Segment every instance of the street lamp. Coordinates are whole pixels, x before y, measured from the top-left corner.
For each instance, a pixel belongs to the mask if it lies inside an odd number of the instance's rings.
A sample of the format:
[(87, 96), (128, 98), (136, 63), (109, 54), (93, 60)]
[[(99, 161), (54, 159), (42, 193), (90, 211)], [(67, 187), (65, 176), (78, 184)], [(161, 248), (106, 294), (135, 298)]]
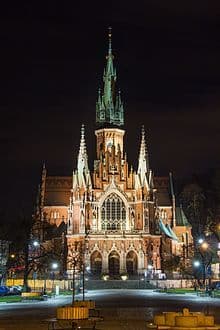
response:
[(206, 250), (208, 249), (209, 245), (205, 240), (201, 245), (201, 249), (205, 251)]
[(196, 260), (193, 262), (193, 264), (196, 268), (200, 266), (200, 261)]
[(54, 285), (55, 275), (54, 271), (56, 271), (57, 270), (59, 266), (57, 262), (53, 262), (51, 265), (51, 269), (53, 270), (52, 275), (52, 293), (54, 290)]
[(199, 238), (198, 241), (199, 244), (201, 244), (205, 241), (204, 240), (203, 238)]
[[(199, 238), (198, 240), (197, 251), (199, 260), (195, 260), (193, 264), (194, 264), (195, 267), (200, 267), (200, 275), (198, 279), (199, 283), (202, 275), (202, 283), (199, 284), (206, 287), (207, 274), (208, 276), (209, 281), (209, 285), (210, 287), (211, 277), (211, 273), (209, 270), (211, 264), (212, 258), (212, 251), (208, 242), (202, 238)], [(199, 268), (198, 271), (199, 273)]]
[(58, 268), (58, 263), (57, 262), (53, 262), (51, 266), (52, 269), (55, 270)]
[(33, 241), (33, 246), (36, 247), (37, 247), (41, 244), (36, 240)]

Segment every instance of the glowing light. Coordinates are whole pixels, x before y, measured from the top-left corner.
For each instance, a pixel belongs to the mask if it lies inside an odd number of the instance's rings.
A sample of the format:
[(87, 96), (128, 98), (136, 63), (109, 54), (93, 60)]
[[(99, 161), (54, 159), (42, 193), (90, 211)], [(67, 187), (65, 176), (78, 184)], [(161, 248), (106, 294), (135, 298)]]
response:
[(199, 267), (200, 266), (200, 262), (197, 260), (195, 261), (193, 262), (195, 263), (193, 263), (195, 267)]
[(33, 241), (33, 245), (34, 247), (38, 247), (40, 245), (38, 241), (34, 240), (36, 241)]
[(52, 263), (51, 267), (52, 265), (52, 269), (54, 269), (54, 270), (58, 268), (58, 263), (54, 262), (55, 263)]
[(199, 238), (198, 241), (199, 244), (201, 244), (205, 241), (201, 238)]
[(124, 281), (126, 281), (128, 278), (128, 276), (126, 275), (121, 275), (121, 279)]
[(201, 248), (205, 250), (207, 250), (209, 246), (210, 245), (206, 242), (204, 242), (201, 244)]

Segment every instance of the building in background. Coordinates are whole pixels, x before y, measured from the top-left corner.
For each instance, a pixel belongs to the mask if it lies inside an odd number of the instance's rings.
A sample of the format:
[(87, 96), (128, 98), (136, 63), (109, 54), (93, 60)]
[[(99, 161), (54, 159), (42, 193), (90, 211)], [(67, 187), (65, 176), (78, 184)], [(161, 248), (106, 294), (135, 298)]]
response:
[[(109, 32), (109, 46), (103, 78), (103, 89), (99, 91), (96, 106), (96, 157), (93, 171), (90, 172), (85, 137), (85, 126), (81, 126), (81, 136), (77, 162), (77, 167), (73, 172), (73, 176), (49, 176), (45, 167), (43, 168), (35, 226), (35, 233), (44, 241), (44, 229), (48, 223), (57, 226), (66, 223), (66, 239), (68, 251), (72, 251), (78, 242), (84, 244), (86, 266), (95, 277), (105, 273), (115, 277), (125, 273), (130, 275), (145, 274), (150, 271), (154, 275), (161, 277), (164, 270), (164, 262), (174, 256), (178, 256), (188, 263), (191, 253), (188, 248), (192, 242), (191, 229), (180, 207), (176, 207), (175, 195), (171, 173), (166, 177), (155, 177), (150, 167), (144, 126), (141, 130), (138, 160), (138, 166), (136, 170), (128, 163), (126, 153), (124, 149), (124, 109), (120, 91), (117, 91), (116, 84), (117, 76), (113, 61), (114, 57), (112, 53), (111, 32)], [(71, 265), (67, 271), (71, 273)]]

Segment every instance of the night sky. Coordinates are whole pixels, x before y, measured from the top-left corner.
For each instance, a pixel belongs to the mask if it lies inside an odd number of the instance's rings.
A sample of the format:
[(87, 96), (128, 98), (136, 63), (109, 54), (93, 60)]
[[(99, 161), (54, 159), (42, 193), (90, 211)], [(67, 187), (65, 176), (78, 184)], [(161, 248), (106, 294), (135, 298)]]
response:
[(27, 215), (31, 213), (41, 172), (42, 163), (45, 161), (49, 174), (70, 175), (75, 168), (80, 136), (80, 127), (83, 122), (86, 127), (86, 139), (91, 171), (95, 154), (95, 106), (98, 88), (102, 86), (102, 77), (108, 45), (107, 33), (108, 27), (112, 25), (114, 62), (117, 69), (118, 83), (124, 104), (125, 114), (125, 146), (128, 156), (128, 161), (136, 168), (139, 149), (141, 124), (145, 124), (150, 160), (150, 165), (156, 175), (167, 175), (170, 170), (177, 179), (192, 175), (195, 172), (204, 172), (211, 168), (220, 167), (220, 40), (220, 1), (155, 1), (98, 1), (71, 1), (47, 2), (17, 1), (15, 5), (9, 3), (1, 10), (0, 31), (1, 36), (0, 65), (0, 106), (1, 194), (0, 211), (11, 221), (22, 208)]

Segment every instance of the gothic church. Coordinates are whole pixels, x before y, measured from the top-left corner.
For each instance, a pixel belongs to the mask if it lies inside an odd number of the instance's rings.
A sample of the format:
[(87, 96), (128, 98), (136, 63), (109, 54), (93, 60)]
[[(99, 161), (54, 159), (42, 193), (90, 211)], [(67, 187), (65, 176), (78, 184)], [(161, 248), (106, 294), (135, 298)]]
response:
[[(125, 273), (132, 276), (150, 271), (156, 278), (161, 278), (163, 273), (163, 261), (170, 258), (174, 255), (178, 255), (188, 260), (189, 255), (186, 248), (192, 242), (191, 229), (185, 217), (181, 208), (176, 206), (176, 202), (171, 173), (166, 177), (155, 177), (150, 168), (144, 130), (143, 126), (141, 132), (138, 166), (136, 171), (128, 164), (124, 144), (124, 110), (120, 92), (116, 88), (116, 72), (113, 62), (114, 57), (112, 53), (111, 36), (109, 31), (109, 44), (103, 78), (103, 89), (99, 91), (96, 106), (96, 157), (93, 172), (89, 170), (85, 136), (85, 126), (81, 126), (81, 136), (77, 162), (77, 167), (73, 172), (73, 176), (48, 176), (45, 166), (42, 173), (40, 200), (40, 221), (43, 223), (47, 222), (59, 226), (63, 221), (66, 225), (66, 238), (68, 250), (74, 249), (75, 242), (85, 242), (85, 260), (87, 268), (95, 276), (101, 276), (101, 274), (108, 274), (115, 277)], [(67, 266), (69, 274), (71, 274), (71, 265)]]

